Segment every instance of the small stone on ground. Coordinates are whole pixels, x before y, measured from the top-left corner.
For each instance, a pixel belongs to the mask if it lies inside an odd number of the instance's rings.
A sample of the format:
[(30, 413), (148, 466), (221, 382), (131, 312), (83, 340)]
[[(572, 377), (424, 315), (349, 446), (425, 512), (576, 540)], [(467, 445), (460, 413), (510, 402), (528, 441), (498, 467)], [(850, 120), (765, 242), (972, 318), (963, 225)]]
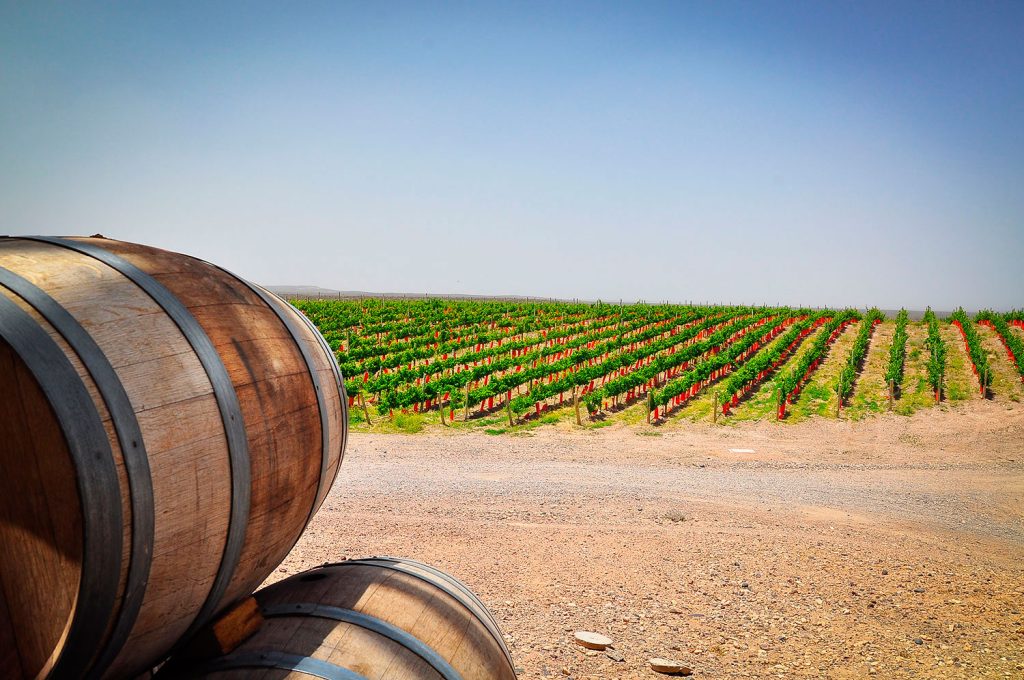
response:
[(677, 661), (660, 658), (653, 658), (648, 661), (651, 668), (657, 672), (665, 674), (687, 676), (692, 674), (692, 669)]
[(612, 644), (612, 640), (608, 637), (595, 632), (585, 631), (575, 631), (574, 638), (577, 644), (586, 648), (600, 651), (604, 650)]

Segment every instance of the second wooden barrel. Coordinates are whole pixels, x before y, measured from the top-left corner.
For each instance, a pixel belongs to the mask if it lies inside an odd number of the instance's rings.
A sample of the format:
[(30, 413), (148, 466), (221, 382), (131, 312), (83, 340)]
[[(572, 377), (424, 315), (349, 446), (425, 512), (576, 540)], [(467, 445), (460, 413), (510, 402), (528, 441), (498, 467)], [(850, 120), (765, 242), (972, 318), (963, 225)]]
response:
[(410, 560), (384, 557), (348, 561), (327, 565), (294, 576), (258, 591), (255, 596), (265, 620), (258, 632), (230, 653), (183, 669), (174, 669), (175, 677), (234, 679), (258, 677), (314, 677), (342, 680), (384, 679), (395, 680), (514, 680), (516, 676), (512, 660), (496, 621), (476, 596), (458, 580), (430, 566)]
[(342, 459), (346, 435), (346, 405), (340, 373), (324, 340), (298, 311), (267, 291), (204, 261), (155, 248), (100, 238), (0, 237), (0, 677), (129, 677), (150, 667), (221, 611), (250, 594), (285, 557), (328, 492)]

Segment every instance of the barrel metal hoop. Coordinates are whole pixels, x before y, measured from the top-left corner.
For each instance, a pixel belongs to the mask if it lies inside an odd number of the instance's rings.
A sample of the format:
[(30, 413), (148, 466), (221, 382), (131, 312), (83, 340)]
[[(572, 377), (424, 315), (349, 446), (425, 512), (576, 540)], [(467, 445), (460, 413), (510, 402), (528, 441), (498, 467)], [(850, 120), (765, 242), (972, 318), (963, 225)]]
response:
[[(510, 654), (504, 642), (504, 637), (496, 620), (488, 608), (479, 598), (472, 589), (455, 577), (428, 564), (408, 558), (398, 558), (387, 556), (379, 556), (371, 559), (380, 560), (400, 565), (418, 568), (428, 572), (445, 581), (464, 594), (471, 603), (475, 604), (487, 619), (484, 624), (504, 649), (510, 663), (514, 665)], [(406, 569), (405, 572), (415, 575), (415, 571)], [(492, 625), (487, 625), (488, 620)]]
[(419, 561), (407, 558), (399, 558), (387, 556), (378, 556), (370, 559), (383, 560), (411, 566), (422, 569), (436, 576), (449, 582), (465, 593), (465, 595), (493, 620), (497, 628), (497, 623), (493, 618), (485, 605), (469, 587), (457, 578), (430, 565)]
[(275, 294), (271, 293), (294, 310), (295, 312), (310, 329), (315, 331), (317, 339), (321, 346), (328, 355), (334, 359), (331, 363), (333, 372), (334, 372), (339, 387), (343, 386), (343, 378), (333, 351), (313, 322), (300, 310), (293, 304)]
[(221, 358), (209, 337), (198, 321), (178, 298), (153, 277), (125, 259), (92, 243), (80, 242), (62, 238), (38, 236), (26, 236), (25, 238), (69, 249), (98, 260), (118, 271), (149, 295), (177, 326), (191, 346), (207, 374), (211, 384), (221, 417), (227, 441), (231, 474), (231, 502), (229, 523), (225, 545), (220, 564), (212, 586), (199, 612), (183, 636), (183, 642), (209, 620), (216, 611), (238, 564), (245, 539), (251, 500), (251, 466), (245, 425), (236, 391)]
[(264, 617), (309, 616), (333, 620), (357, 626), (387, 638), (412, 652), (421, 658), (446, 680), (462, 680), (462, 676), (437, 651), (406, 631), (381, 619), (359, 612), (338, 607), (311, 603), (284, 603), (263, 607), (261, 611)]
[(53, 677), (76, 676), (94, 658), (115, 607), (121, 569), (123, 524), (119, 483), (109, 440), (95, 405), (76, 370), (60, 347), (38, 323), (35, 319), (5, 295), (0, 295), (0, 334), (19, 356), (40, 386), (59, 422), (76, 471), (82, 511), (83, 557), (79, 587), (72, 622), (65, 639), (66, 643), (52, 670)]
[(330, 460), (330, 429), (326, 398), (314, 359), (301, 336), (301, 332), (293, 320), (279, 306), (283, 301), (273, 299), (273, 295), (260, 287), (221, 267), (210, 264), (219, 270), (232, 277), (245, 286), (260, 298), (281, 321), (297, 346), (305, 363), (313, 385), (321, 424), (321, 462), (316, 491), (302, 533), (314, 516), (321, 500), (321, 493), (325, 493), (324, 486)]
[[(315, 324), (295, 306), (277, 294), (249, 281), (222, 267), (204, 260), (199, 260), (210, 266), (214, 267), (231, 276), (248, 287), (262, 299), (280, 318), (299, 345), (311, 373), (314, 374), (314, 369), (291, 324), (269, 300), (274, 299), (291, 308), (312, 333), (328, 357), (330, 366), (334, 374), (339, 394), (341, 417), (341, 444), (339, 448), (339, 459), (335, 472), (327, 486), (328, 492), (334, 485), (340, 470), (347, 444), (348, 432), (348, 409), (347, 398), (342, 375), (333, 351)], [(321, 479), (318, 484), (317, 499), (319, 497), (329, 463), (329, 454), (324, 452), (321, 469)], [(315, 500), (303, 530), (307, 527), (318, 507)], [(329, 438), (325, 436), (323, 450), (327, 453)], [(321, 410), (321, 420), (324, 421), (324, 414)], [(318, 392), (318, 406), (320, 401)]]
[[(486, 606), (462, 583), (453, 577), (426, 564), (402, 558), (374, 557), (326, 564), (322, 566), (368, 565), (393, 570), (418, 579), (441, 590), (457, 601), (479, 620), (499, 645), (510, 665), (514, 666), (514, 662), (508, 649), (499, 626)], [(424, 570), (438, 577), (441, 581), (432, 580), (425, 575), (407, 567), (407, 564)], [(474, 611), (470, 603), (475, 604), (481, 612)]]
[(273, 668), (290, 671), (296, 671), (325, 680), (368, 680), (365, 676), (332, 663), (320, 659), (277, 651), (234, 652), (233, 653), (205, 663), (198, 667), (189, 670), (189, 676), (193, 677), (210, 673), (242, 668)]
[(123, 647), (137, 618), (147, 586), (153, 549), (154, 531), (153, 488), (148, 458), (140, 427), (130, 400), (120, 379), (105, 354), (92, 337), (66, 309), (46, 292), (17, 274), (0, 266), (0, 283), (31, 305), (64, 339), (76, 353), (91, 376), (110, 414), (122, 453), (130, 491), (132, 515), (132, 542), (127, 577), (117, 622), (94, 668), (95, 673), (101, 673), (113, 660)]
[(332, 487), (338, 475), (347, 445), (349, 416), (348, 415), (348, 399), (343, 377), (337, 362), (337, 358), (334, 352), (314, 323), (300, 310), (291, 303), (275, 295), (295, 311), (295, 312), (312, 332), (330, 359), (330, 363), (338, 385), (341, 403), (342, 419), (342, 438), (339, 462), (331, 482)]

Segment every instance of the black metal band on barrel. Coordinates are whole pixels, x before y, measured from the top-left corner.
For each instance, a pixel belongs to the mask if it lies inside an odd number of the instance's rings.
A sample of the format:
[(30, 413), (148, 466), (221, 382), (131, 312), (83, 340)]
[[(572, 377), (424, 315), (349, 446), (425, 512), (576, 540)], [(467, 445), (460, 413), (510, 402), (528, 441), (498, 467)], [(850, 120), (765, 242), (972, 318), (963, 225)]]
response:
[(381, 619), (359, 612), (338, 607), (311, 603), (287, 603), (267, 606), (261, 610), (264, 617), (297, 616), (311, 616), (328, 619), (354, 625), (382, 636), (400, 645), (417, 655), (446, 680), (462, 680), (461, 675), (436, 651), (408, 632)]
[[(514, 666), (514, 662), (506, 645), (500, 628), (488, 609), (468, 587), (456, 578), (429, 565), (405, 558), (375, 557), (327, 564), (323, 566), (365, 565), (388, 569), (402, 573), (418, 579), (439, 589), (457, 601), (480, 621), (500, 647), (509, 663)], [(415, 570), (420, 569), (436, 577), (436, 581)]]
[(493, 618), (486, 606), (468, 586), (455, 577), (432, 566), (422, 562), (407, 558), (397, 558), (386, 556), (381, 556), (369, 559), (381, 560), (404, 565), (409, 565), (426, 571), (450, 583), (463, 592), (470, 601), (476, 604), (479, 609), (492, 621), (497, 629), (497, 623)]
[(330, 363), (339, 387), (343, 387), (343, 378), (339, 368), (333, 351), (315, 324), (300, 310), (291, 303), (275, 294), (271, 293), (294, 311), (314, 334), (321, 346), (328, 355), (334, 360)]
[(280, 308), (278, 303), (286, 304), (271, 293), (233, 273), (220, 267), (216, 267), (234, 278), (253, 292), (270, 308), (286, 328), (300, 352), (313, 384), (321, 425), (321, 464), (316, 491), (303, 529), (303, 533), (319, 507), (318, 503), (323, 492), (330, 460), (330, 430), (327, 403), (315, 361), (304, 341), (300, 330), (286, 311)]
[(63, 338), (76, 353), (91, 376), (109, 412), (122, 453), (131, 497), (132, 519), (132, 542), (127, 577), (118, 618), (102, 653), (93, 666), (93, 671), (97, 676), (111, 663), (123, 646), (137, 618), (148, 581), (153, 550), (154, 530), (153, 489), (148, 458), (139, 424), (128, 396), (120, 379), (104, 353), (92, 337), (64, 307), (44, 291), (19, 275), (0, 267), (0, 284), (12, 291), (35, 309)]
[(343, 378), (335, 356), (334, 352), (314, 323), (300, 310), (291, 303), (275, 295), (285, 304), (287, 304), (302, 320), (309, 329), (313, 332), (319, 343), (327, 355), (332, 358), (331, 366), (339, 387), (343, 389)]
[(80, 582), (73, 617), (64, 647), (52, 671), (53, 677), (73, 677), (89, 666), (96, 653), (115, 608), (121, 568), (123, 530), (119, 482), (109, 441), (96, 406), (76, 370), (61, 348), (37, 322), (34, 318), (5, 295), (0, 295), (0, 334), (19, 356), (40, 386), (59, 422), (75, 468), (81, 504), (83, 551)]
[(340, 470), (347, 444), (348, 428), (348, 402), (347, 393), (345, 389), (343, 376), (338, 365), (336, 355), (322, 334), (313, 322), (300, 310), (292, 304), (277, 296), (280, 299), (292, 309), (313, 333), (330, 360), (330, 364), (335, 376), (338, 385), (341, 403), (342, 436), (341, 447), (341, 453), (334, 477), (331, 481), (331, 487)]
[(320, 659), (276, 651), (259, 651), (255, 652), (238, 652), (207, 662), (196, 668), (189, 670), (189, 676), (193, 677), (210, 673), (242, 668), (273, 668), (290, 671), (296, 671), (325, 680), (367, 680), (366, 677), (350, 670)]
[[(309, 330), (331, 358), (331, 369), (334, 373), (334, 377), (338, 382), (338, 390), (341, 394), (341, 421), (344, 425), (341, 440), (341, 453), (345, 454), (345, 445), (348, 441), (348, 394), (345, 390), (345, 377), (341, 375), (341, 370), (338, 366), (338, 359), (324, 335), (300, 309), (290, 302), (278, 296), (285, 304), (294, 309)], [(336, 469), (335, 474), (339, 474)]]
[(347, 414), (347, 396), (344, 385), (344, 379), (337, 361), (337, 358), (333, 350), (323, 335), (314, 323), (300, 310), (293, 304), (276, 295), (283, 303), (288, 305), (310, 330), (330, 359), (330, 364), (342, 396), (343, 422), (346, 423), (346, 436), (348, 419)]
[(25, 238), (66, 248), (95, 259), (115, 269), (147, 293), (177, 326), (187, 340), (207, 374), (211, 384), (221, 417), (227, 442), (231, 474), (231, 507), (226, 541), (220, 564), (212, 586), (199, 612), (182, 639), (186, 639), (209, 620), (216, 611), (238, 564), (245, 538), (250, 508), (251, 482), (251, 470), (247, 436), (236, 391), (221, 358), (209, 337), (196, 319), (180, 300), (154, 278), (123, 258), (94, 244), (53, 237), (31, 236)]

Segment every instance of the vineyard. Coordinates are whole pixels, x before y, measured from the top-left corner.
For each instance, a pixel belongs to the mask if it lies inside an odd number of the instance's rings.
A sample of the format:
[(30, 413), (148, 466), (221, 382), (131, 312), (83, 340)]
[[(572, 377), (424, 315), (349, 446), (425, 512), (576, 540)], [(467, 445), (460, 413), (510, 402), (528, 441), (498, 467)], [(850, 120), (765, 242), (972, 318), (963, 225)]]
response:
[(640, 305), (365, 299), (361, 300), (294, 300), (294, 304), (317, 325), (334, 351), (344, 375), (353, 425), (416, 431), (429, 424), (447, 427), (484, 427), (489, 434), (559, 422), (595, 429), (617, 422), (663, 425), (676, 420), (706, 419), (717, 422), (768, 418), (796, 422), (814, 415), (855, 419), (888, 410), (907, 415), (921, 408), (977, 399), (1024, 399), (1024, 314), (984, 311), (972, 317), (961, 309), (942, 319), (929, 309), (920, 322), (911, 322), (905, 310), (888, 320), (877, 308), (866, 311), (717, 306)]

